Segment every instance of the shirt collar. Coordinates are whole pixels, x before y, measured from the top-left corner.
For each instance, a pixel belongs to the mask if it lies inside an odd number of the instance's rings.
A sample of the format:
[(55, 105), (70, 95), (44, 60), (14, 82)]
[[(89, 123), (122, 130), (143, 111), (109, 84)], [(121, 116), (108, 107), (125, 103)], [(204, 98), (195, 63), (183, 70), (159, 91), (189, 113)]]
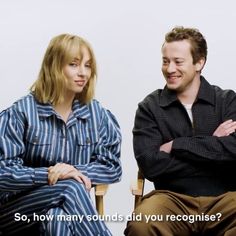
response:
[[(203, 76), (200, 76), (200, 80), (201, 80), (199, 91), (197, 96), (196, 101), (199, 100), (203, 100), (213, 105), (215, 104), (215, 101), (214, 90), (212, 87), (206, 80)], [(164, 107), (168, 106), (173, 103), (177, 101), (178, 101), (178, 99), (175, 91), (171, 90), (168, 89), (167, 86), (165, 86), (161, 94), (160, 101), (160, 106)]]
[[(90, 113), (89, 110), (88, 105), (84, 104), (81, 104), (78, 100), (74, 100), (72, 107), (72, 110), (74, 117), (82, 119), (86, 119), (90, 117)], [(53, 115), (57, 115), (51, 103), (44, 103), (46, 104), (38, 103), (37, 101), (37, 107), (39, 116), (42, 117), (46, 118)]]
[(77, 100), (76, 99), (73, 103), (72, 108), (73, 113), (75, 117), (82, 119), (88, 119), (90, 117), (90, 113), (88, 105), (84, 104), (82, 104)]
[(40, 117), (46, 118), (55, 114), (56, 114), (55, 111), (50, 103), (41, 103), (37, 102), (37, 108), (39, 116)]
[(212, 85), (210, 85), (207, 81), (202, 75), (200, 78), (201, 79), (201, 83), (197, 98), (199, 100), (203, 100), (213, 105), (215, 105), (215, 91)]

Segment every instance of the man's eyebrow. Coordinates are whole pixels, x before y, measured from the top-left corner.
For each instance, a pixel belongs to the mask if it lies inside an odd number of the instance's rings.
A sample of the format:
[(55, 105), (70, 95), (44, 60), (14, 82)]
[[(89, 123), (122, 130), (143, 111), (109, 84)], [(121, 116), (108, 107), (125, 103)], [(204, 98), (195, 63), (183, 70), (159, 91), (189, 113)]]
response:
[[(177, 60), (184, 60), (184, 58), (180, 57), (175, 57), (172, 59)], [(162, 57), (162, 59), (169, 60), (169, 58), (167, 57)]]

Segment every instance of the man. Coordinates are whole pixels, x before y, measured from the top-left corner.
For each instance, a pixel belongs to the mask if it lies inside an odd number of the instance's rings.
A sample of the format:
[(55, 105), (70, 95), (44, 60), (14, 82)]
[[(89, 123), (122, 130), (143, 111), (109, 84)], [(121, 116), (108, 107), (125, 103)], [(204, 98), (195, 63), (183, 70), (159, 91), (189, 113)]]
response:
[[(184, 236), (196, 234), (217, 236), (223, 235), (236, 236), (236, 121), (236, 94), (230, 90), (223, 90), (216, 86), (210, 85), (201, 74), (207, 58), (207, 43), (203, 36), (197, 29), (180, 27), (176, 27), (166, 35), (162, 50), (163, 60), (162, 71), (167, 83), (163, 90), (159, 89), (150, 94), (140, 103), (136, 114), (133, 132), (134, 138), (133, 142), (135, 156), (139, 167), (145, 178), (153, 182), (156, 190), (144, 196), (139, 206), (135, 209), (134, 214), (142, 214), (142, 221), (129, 221), (124, 235), (135, 236), (168, 236), (172, 235), (179, 236)], [(153, 216), (159, 216), (158, 220)]]

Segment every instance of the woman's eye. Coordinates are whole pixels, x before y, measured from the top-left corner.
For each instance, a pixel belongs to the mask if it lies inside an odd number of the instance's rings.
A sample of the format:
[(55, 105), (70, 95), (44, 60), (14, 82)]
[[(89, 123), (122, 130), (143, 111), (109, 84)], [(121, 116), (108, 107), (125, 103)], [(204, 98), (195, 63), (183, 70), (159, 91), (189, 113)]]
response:
[(77, 64), (72, 62), (72, 63), (69, 64), (70, 66), (75, 67), (77, 66)]

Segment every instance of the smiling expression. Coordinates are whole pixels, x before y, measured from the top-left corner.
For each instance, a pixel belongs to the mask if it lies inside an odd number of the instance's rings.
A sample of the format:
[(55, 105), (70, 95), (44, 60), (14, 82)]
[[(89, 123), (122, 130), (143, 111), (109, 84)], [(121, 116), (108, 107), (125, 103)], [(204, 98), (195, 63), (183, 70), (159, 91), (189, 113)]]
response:
[(163, 59), (162, 68), (162, 72), (166, 80), (166, 84), (169, 89), (174, 90), (178, 93), (182, 93), (190, 87), (193, 86), (195, 81), (199, 78), (201, 70), (205, 61), (201, 60), (193, 65), (193, 58), (191, 52), (191, 43), (187, 40), (182, 40), (180, 41), (174, 41), (169, 43), (165, 42), (162, 48)]
[(68, 63), (64, 66), (63, 71), (64, 74), (67, 80), (66, 83), (66, 93), (74, 94), (74, 97), (77, 93), (81, 93), (91, 77), (92, 72), (91, 65), (91, 58), (90, 54), (88, 50), (84, 45), (81, 49), (81, 51), (80, 56), (74, 58)]

